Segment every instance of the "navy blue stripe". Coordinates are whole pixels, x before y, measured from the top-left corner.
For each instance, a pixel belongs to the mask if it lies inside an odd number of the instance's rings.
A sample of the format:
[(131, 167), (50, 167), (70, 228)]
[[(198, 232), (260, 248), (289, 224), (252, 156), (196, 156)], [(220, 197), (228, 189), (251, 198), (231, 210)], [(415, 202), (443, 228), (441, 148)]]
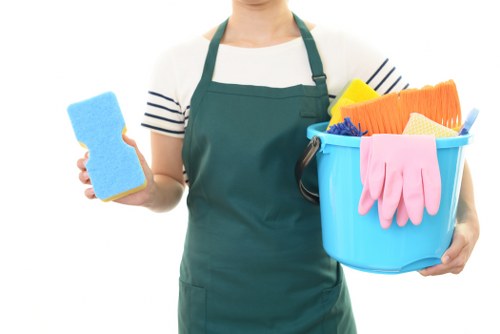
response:
[(175, 131), (169, 130), (162, 128), (153, 126), (143, 123), (140, 124), (143, 126), (152, 129), (168, 133), (177, 134), (183, 134), (186, 132), (184, 131)]
[(388, 78), (395, 70), (395, 67), (393, 67), (386, 75), (378, 85), (374, 89), (377, 91), (383, 84)]
[(409, 83), (407, 83), (403, 88), (402, 90), (404, 90), (408, 88), (409, 87)]
[(336, 98), (336, 95), (329, 95), (328, 94), (329, 98), (334, 99)]
[(388, 62), (389, 60), (387, 57), (385, 60), (375, 72), (368, 80), (367, 82), (366, 80), (366, 84), (369, 84), (383, 68)]
[(163, 117), (156, 115), (148, 113), (145, 113), (145, 117), (146, 116), (168, 122), (178, 124), (184, 124), (184, 121), (173, 120), (165, 117)]
[(395, 82), (383, 93), (386, 94), (387, 94), (392, 91), (392, 90), (399, 82), (402, 78), (400, 75)]
[(174, 103), (179, 106), (181, 105), (178, 102), (171, 98), (153, 91), (148, 91), (149, 94), (162, 98)]
[(164, 106), (156, 104), (149, 102), (147, 102), (147, 106), (148, 105), (152, 107), (163, 109), (168, 111), (171, 112), (179, 114), (183, 115), (182, 114), (180, 111), (168, 108)]

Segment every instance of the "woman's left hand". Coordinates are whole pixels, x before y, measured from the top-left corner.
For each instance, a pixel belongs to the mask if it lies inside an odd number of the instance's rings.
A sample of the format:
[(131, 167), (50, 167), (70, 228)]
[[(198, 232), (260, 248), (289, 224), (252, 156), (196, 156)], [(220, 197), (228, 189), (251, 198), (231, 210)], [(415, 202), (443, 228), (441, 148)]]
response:
[(451, 245), (441, 258), (442, 264), (437, 265), (423, 269), (424, 270), (419, 271), (422, 276), (432, 276), (445, 274), (449, 273), (458, 274), (463, 270), (479, 237), (479, 225), (476, 218), (467, 221), (459, 222), (456, 224)]

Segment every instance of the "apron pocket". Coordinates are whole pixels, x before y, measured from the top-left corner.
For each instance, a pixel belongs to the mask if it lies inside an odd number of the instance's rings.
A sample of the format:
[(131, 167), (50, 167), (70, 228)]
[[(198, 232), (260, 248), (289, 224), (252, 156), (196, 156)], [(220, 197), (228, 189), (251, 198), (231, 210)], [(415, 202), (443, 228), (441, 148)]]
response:
[(206, 333), (206, 290), (202, 287), (195, 286), (179, 280), (179, 291), (178, 314), (178, 324), (179, 334), (188, 334), (199, 333), (201, 334)]
[(322, 304), (324, 312), (325, 312), (323, 324), (323, 333), (326, 334), (336, 333), (343, 334), (356, 334), (357, 332), (348, 289), (348, 288), (345, 282), (342, 268), (340, 264), (338, 264), (337, 276), (339, 280), (335, 286), (323, 290), (322, 299)]

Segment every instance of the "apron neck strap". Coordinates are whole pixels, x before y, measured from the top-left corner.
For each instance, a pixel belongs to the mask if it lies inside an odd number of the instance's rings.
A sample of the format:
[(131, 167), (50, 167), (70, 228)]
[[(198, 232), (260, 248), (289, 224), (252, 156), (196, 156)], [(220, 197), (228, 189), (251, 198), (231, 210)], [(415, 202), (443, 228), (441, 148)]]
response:
[(312, 78), (316, 85), (326, 85), (326, 76), (324, 72), (321, 59), (314, 40), (309, 30), (304, 22), (293, 12), (293, 16), (297, 24), (305, 44), (311, 69), (312, 74)]
[[(297, 15), (293, 13), (294, 19), (299, 29), (305, 45), (307, 52), (313, 80), (317, 86), (326, 86), (326, 76), (323, 70), (321, 59), (314, 40), (309, 30), (306, 25)], [(229, 18), (220, 24), (210, 42), (208, 53), (205, 61), (203, 74), (201, 80), (205, 82), (209, 82), (212, 80), (218, 51), (219, 45), (227, 26)]]

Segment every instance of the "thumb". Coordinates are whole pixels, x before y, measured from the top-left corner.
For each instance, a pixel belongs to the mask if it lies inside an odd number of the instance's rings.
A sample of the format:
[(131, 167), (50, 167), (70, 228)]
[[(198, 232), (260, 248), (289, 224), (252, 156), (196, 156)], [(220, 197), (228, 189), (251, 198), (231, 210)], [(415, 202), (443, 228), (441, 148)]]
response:
[(134, 147), (138, 156), (142, 163), (143, 160), (145, 160), (144, 157), (140, 151), (139, 150), (136, 141), (124, 134), (123, 133), (122, 137), (125, 143), (129, 145), (130, 146)]
[(466, 245), (465, 241), (464, 239), (459, 237), (457, 238), (454, 237), (452, 241), (451, 245), (445, 252), (441, 258), (442, 264), (446, 264), (450, 262), (458, 256), (462, 250)]
[(124, 133), (122, 136), (123, 139), (125, 143), (131, 146), (132, 146), (137, 149), (137, 145), (136, 141), (129, 137)]

